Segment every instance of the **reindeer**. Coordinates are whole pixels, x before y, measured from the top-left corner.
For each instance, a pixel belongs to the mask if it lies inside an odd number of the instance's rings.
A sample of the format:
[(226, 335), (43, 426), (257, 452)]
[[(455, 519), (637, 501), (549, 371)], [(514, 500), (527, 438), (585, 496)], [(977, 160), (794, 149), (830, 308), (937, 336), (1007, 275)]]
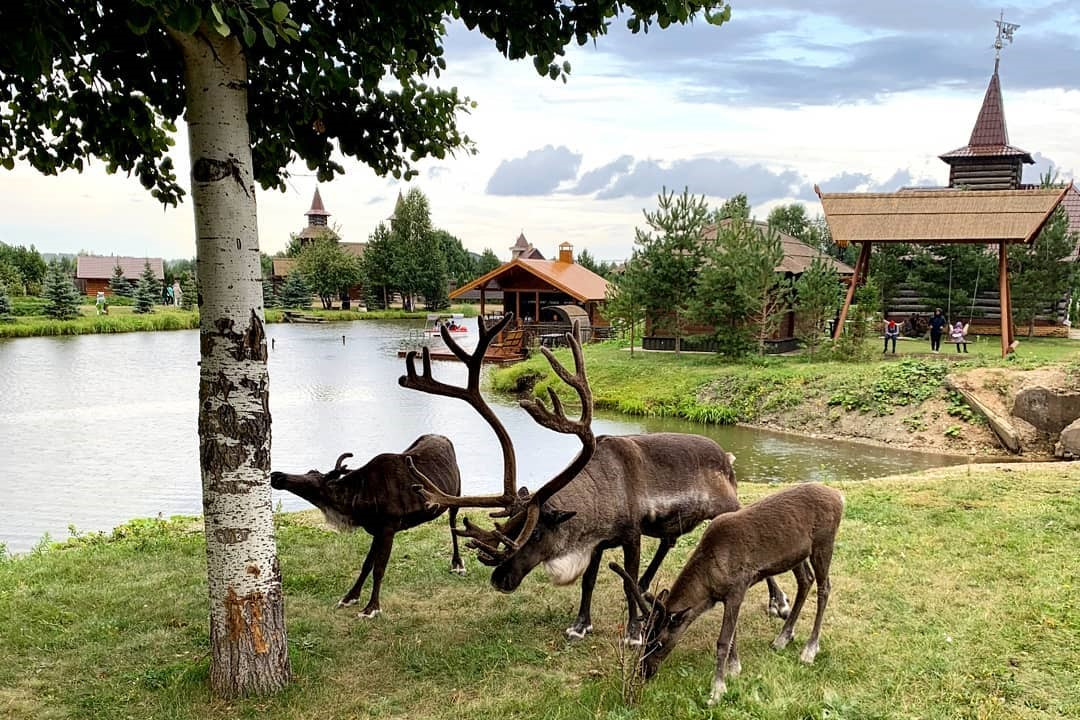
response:
[[(694, 620), (719, 602), (724, 604), (723, 625), (717, 641), (717, 663), (709, 704), (714, 706), (726, 691), (725, 676), (736, 677), (741, 669), (736, 646), (735, 633), (740, 606), (749, 587), (769, 576), (792, 570), (798, 586), (795, 601), (781, 631), (771, 646), (781, 651), (793, 638), (793, 629), (815, 578), (818, 584), (816, 613), (813, 628), (799, 659), (804, 663), (812, 663), (819, 649), (819, 631), (830, 591), (829, 569), (844, 503), (841, 492), (820, 484), (801, 484), (779, 491), (738, 511), (714, 518), (669, 592), (665, 589), (652, 601), (633, 584), (635, 601), (648, 618), (641, 672), (646, 680), (652, 677)], [(613, 562), (608, 565), (628, 583), (631, 575)]]
[[(593, 435), (591, 425), (593, 406), (580, 345), (572, 333), (567, 335), (576, 370), (572, 374), (545, 348), (541, 348), (556, 375), (577, 392), (582, 408), (579, 420), (568, 419), (558, 395), (550, 389), (551, 410), (540, 400), (524, 400), (519, 404), (543, 427), (580, 438), (582, 449), (571, 463), (535, 493), (516, 486), (516, 461), (511, 438), (479, 392), (480, 367), (489, 342), (512, 320), (510, 312), (489, 330), (481, 324), (478, 345), (470, 356), (444, 331), (443, 341), (469, 369), (465, 388), (433, 380), (428, 352), (423, 349), (421, 374), (416, 373), (415, 352), (406, 357), (406, 374), (398, 380), (402, 386), (437, 395), (464, 399), (487, 421), (497, 435), (503, 454), (503, 494), (461, 497), (445, 493), (416, 469), (422, 495), (432, 504), (448, 507), (502, 508), (491, 517), (510, 517), (489, 531), (464, 520), (465, 529), (457, 534), (472, 538), (468, 544), (484, 564), (495, 567), (490, 581), (497, 590), (509, 593), (541, 562), (558, 586), (583, 579), (578, 615), (565, 634), (571, 639), (580, 639), (592, 630), (591, 599), (604, 550), (621, 546), (626, 567), (633, 576), (639, 571), (641, 535), (660, 538), (660, 546), (636, 587), (647, 587), (676, 539), (703, 521), (739, 508), (731, 456), (714, 442), (701, 436), (666, 433), (618, 437)], [(632, 643), (640, 634), (637, 605), (633, 603), (629, 580), (623, 584), (628, 601), (627, 637)], [(772, 606), (781, 616), (787, 613), (787, 599), (771, 580)]]
[[(333, 470), (325, 474), (312, 470), (304, 474), (293, 475), (280, 472), (271, 473), (272, 488), (288, 490), (319, 508), (328, 522), (339, 530), (351, 531), (361, 527), (374, 538), (357, 580), (337, 604), (339, 608), (353, 605), (357, 602), (368, 575), (372, 575), (371, 598), (358, 617), (371, 619), (381, 613), (378, 594), (396, 533), (432, 520), (442, 514), (446, 508), (430, 506), (412, 489), (415, 483), (410, 467), (423, 468), (427, 478), (443, 492), (453, 495), (460, 493), (460, 477), (453, 445), (449, 439), (440, 435), (425, 434), (421, 436), (401, 454), (389, 453), (377, 455), (361, 468), (350, 469), (342, 463), (353, 454), (344, 452), (338, 459)], [(457, 508), (451, 506), (449, 514), (453, 551), (450, 571), (460, 574), (466, 572), (459, 553), (456, 525)]]

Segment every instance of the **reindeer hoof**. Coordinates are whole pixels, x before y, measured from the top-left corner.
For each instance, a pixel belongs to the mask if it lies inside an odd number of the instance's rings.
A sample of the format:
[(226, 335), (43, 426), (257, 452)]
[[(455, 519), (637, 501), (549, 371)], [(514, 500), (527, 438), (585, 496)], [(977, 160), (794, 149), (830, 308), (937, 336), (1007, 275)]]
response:
[(336, 606), (336, 610), (354, 605), (359, 601), (356, 599), (343, 598), (339, 600)]
[(451, 573), (461, 576), (466, 576), (466, 569), (463, 564), (461, 565), (455, 565), (451, 567)]
[(781, 632), (772, 643), (772, 648), (775, 650), (780, 651), (784, 649), (792, 639), (792, 634), (788, 632)]
[(626, 635), (622, 638), (622, 642), (625, 646), (632, 647), (640, 647), (645, 643), (642, 634), (640, 633), (631, 633)]
[(771, 598), (768, 607), (768, 616), (777, 618), (787, 619), (790, 613), (790, 607), (785, 596), (780, 602), (778, 602)]
[(581, 640), (585, 638), (588, 633), (592, 632), (593, 626), (590, 624), (584, 627), (576, 625), (566, 629), (565, 633), (568, 640)]
[(738, 677), (741, 673), (741, 662), (737, 659), (729, 661), (726, 668), (726, 677)]
[(715, 680), (712, 689), (707, 705), (711, 707), (715, 706), (722, 700), (723, 696), (726, 692), (726, 683), (722, 680)]
[(372, 619), (376, 617), (381, 614), (381, 610), (378, 607), (373, 609), (366, 609), (360, 612), (357, 617), (360, 619)]
[(809, 643), (804, 647), (800, 656), (800, 661), (806, 664), (812, 664), (819, 649), (818, 645), (815, 641), (814, 643)]

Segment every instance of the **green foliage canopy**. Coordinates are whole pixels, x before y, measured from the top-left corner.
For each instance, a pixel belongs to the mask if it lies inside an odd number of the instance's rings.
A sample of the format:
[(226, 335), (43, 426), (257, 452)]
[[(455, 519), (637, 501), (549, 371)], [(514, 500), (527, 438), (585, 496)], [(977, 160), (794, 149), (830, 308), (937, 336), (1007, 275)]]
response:
[(330, 309), (334, 299), (347, 292), (349, 288), (360, 283), (362, 278), (361, 265), (359, 258), (343, 249), (338, 241), (332, 237), (320, 237), (304, 245), (297, 259), (297, 269), (303, 277), (307, 289), (319, 296), (324, 309)]

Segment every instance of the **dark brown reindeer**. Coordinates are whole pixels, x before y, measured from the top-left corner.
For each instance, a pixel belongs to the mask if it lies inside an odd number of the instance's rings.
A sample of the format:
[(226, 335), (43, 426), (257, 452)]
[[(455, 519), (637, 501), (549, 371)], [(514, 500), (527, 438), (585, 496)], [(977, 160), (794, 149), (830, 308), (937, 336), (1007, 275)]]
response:
[[(677, 538), (703, 521), (739, 508), (731, 456), (714, 442), (701, 436), (666, 433), (620, 437), (592, 435), (592, 399), (579, 343), (568, 334), (576, 371), (568, 372), (546, 348), (541, 348), (557, 376), (578, 393), (582, 408), (579, 420), (568, 418), (556, 393), (550, 390), (551, 410), (540, 400), (525, 400), (520, 403), (541, 426), (581, 438), (582, 449), (569, 465), (534, 493), (516, 486), (516, 459), (510, 436), (483, 399), (479, 389), (480, 366), (487, 344), (512, 319), (510, 314), (488, 331), (481, 323), (479, 344), (470, 356), (445, 332), (445, 344), (468, 366), (468, 381), (464, 388), (433, 380), (427, 351), (422, 354), (422, 373), (416, 373), (415, 353), (406, 357), (407, 374), (398, 381), (405, 387), (465, 400), (489, 423), (498, 438), (503, 453), (504, 487), (500, 495), (458, 497), (442, 491), (418, 470), (422, 494), (437, 506), (502, 508), (492, 516), (510, 518), (489, 531), (472, 525), (466, 517), (464, 534), (482, 562), (495, 568), (490, 582), (501, 592), (512, 592), (537, 565), (544, 563), (555, 584), (565, 585), (583, 578), (578, 617), (565, 633), (572, 639), (583, 638), (591, 629), (591, 598), (604, 550), (622, 546), (625, 566), (634, 576), (639, 571), (641, 535), (660, 538), (659, 548), (639, 582), (646, 588)], [(639, 637), (638, 614), (630, 586), (624, 582), (629, 611), (628, 638)], [(786, 615), (787, 604), (782, 592), (770, 581), (776, 609)]]
[[(278, 472), (271, 473), (271, 487), (292, 492), (320, 509), (329, 523), (339, 529), (350, 531), (361, 527), (372, 536), (372, 542), (356, 582), (337, 604), (339, 608), (357, 603), (368, 574), (372, 575), (372, 590), (369, 602), (361, 612), (359, 617), (370, 618), (380, 614), (379, 594), (381, 583), (396, 533), (434, 519), (443, 513), (446, 508), (429, 506), (413, 489), (416, 482), (408, 465), (421, 469), (442, 492), (452, 495), (460, 493), (460, 476), (452, 443), (441, 435), (426, 434), (420, 437), (402, 453), (379, 454), (361, 468), (349, 469), (342, 464), (352, 453), (345, 453), (339, 457), (334, 469), (324, 474), (315, 470), (295, 475)], [(464, 574), (465, 570), (459, 554), (456, 526), (457, 508), (449, 508), (453, 550), (451, 571)]]
[[(720, 601), (724, 606), (723, 626), (717, 641), (717, 663), (709, 704), (714, 705), (726, 691), (725, 676), (737, 676), (741, 669), (736, 646), (736, 625), (741, 603), (749, 587), (772, 575), (793, 571), (798, 587), (794, 603), (782, 629), (772, 646), (781, 651), (792, 640), (794, 627), (813, 582), (817, 581), (817, 608), (813, 627), (799, 659), (811, 664), (818, 652), (820, 627), (830, 591), (829, 573), (835, 540), (845, 503), (841, 492), (820, 484), (801, 484), (778, 491), (738, 511), (714, 518), (669, 592), (663, 590), (653, 601), (641, 592), (634, 592), (634, 599), (648, 619), (641, 671), (646, 679), (651, 678), (693, 621)], [(613, 562), (609, 566), (627, 582), (631, 575)]]

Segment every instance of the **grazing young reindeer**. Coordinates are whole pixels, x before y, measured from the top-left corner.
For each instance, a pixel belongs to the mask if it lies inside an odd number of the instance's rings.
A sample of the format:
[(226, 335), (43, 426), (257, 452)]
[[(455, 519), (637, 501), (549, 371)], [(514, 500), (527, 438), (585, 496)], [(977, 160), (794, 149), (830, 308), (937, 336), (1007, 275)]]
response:
[[(836, 535), (845, 503), (841, 492), (820, 484), (801, 484), (778, 491), (738, 511), (714, 518), (669, 592), (663, 590), (652, 603), (639, 591), (634, 597), (647, 617), (646, 645), (642, 661), (642, 673), (646, 679), (652, 677), (692, 622), (718, 602), (724, 603), (723, 625), (717, 643), (717, 664), (709, 704), (714, 705), (726, 691), (724, 676), (737, 676), (741, 668), (735, 642), (736, 623), (743, 598), (749, 587), (772, 575), (792, 570), (797, 582), (797, 595), (784, 625), (772, 646), (781, 650), (791, 641), (795, 624), (815, 578), (818, 584), (816, 613), (813, 628), (799, 659), (811, 664), (817, 653), (820, 628), (830, 590), (829, 572)], [(631, 576), (612, 562), (609, 566), (626, 580)]]
[[(347, 452), (339, 457), (334, 469), (324, 474), (315, 470), (295, 475), (278, 472), (271, 473), (271, 487), (290, 491), (319, 508), (329, 523), (339, 529), (350, 531), (362, 527), (373, 539), (357, 580), (338, 603), (338, 608), (356, 604), (369, 573), (372, 577), (371, 599), (358, 616), (371, 619), (380, 613), (379, 596), (381, 583), (396, 533), (434, 519), (443, 513), (445, 508), (430, 506), (412, 489), (416, 482), (409, 467), (422, 468), (431, 481), (451, 496), (460, 493), (460, 477), (453, 445), (449, 439), (440, 435), (427, 434), (420, 437), (401, 454), (389, 453), (377, 455), (361, 468), (349, 469), (342, 462), (352, 455)], [(462, 574), (466, 571), (459, 555), (456, 527), (457, 508), (451, 508), (449, 513), (453, 549), (451, 571)]]
[[(714, 442), (701, 436), (667, 433), (617, 437), (593, 435), (591, 425), (593, 406), (580, 345), (572, 335), (567, 336), (576, 365), (573, 373), (562, 366), (546, 348), (541, 348), (558, 377), (577, 392), (582, 405), (580, 419), (568, 418), (557, 395), (551, 390), (551, 410), (541, 401), (525, 400), (520, 404), (543, 427), (579, 437), (583, 448), (570, 464), (534, 494), (516, 485), (516, 461), (510, 436), (483, 399), (479, 390), (480, 366), (487, 343), (512, 319), (510, 313), (489, 331), (481, 323), (479, 343), (472, 356), (462, 350), (448, 333), (442, 334), (447, 345), (469, 368), (466, 388), (434, 381), (426, 349), (422, 355), (422, 373), (417, 373), (414, 353), (406, 357), (407, 374), (398, 381), (405, 387), (465, 400), (491, 425), (501, 445), (504, 465), (504, 486), (502, 495), (452, 497), (442, 492), (417, 471), (426, 500), (439, 506), (503, 508), (492, 517), (510, 517), (490, 530), (478, 528), (465, 519), (465, 535), (483, 563), (495, 567), (490, 581), (497, 590), (511, 593), (535, 567), (543, 562), (555, 583), (563, 586), (583, 578), (578, 617), (565, 632), (570, 639), (580, 639), (592, 630), (591, 599), (604, 550), (621, 546), (628, 571), (635, 577), (639, 570), (641, 535), (660, 538), (659, 549), (635, 587), (647, 587), (676, 539), (702, 522), (739, 508), (731, 455)], [(636, 640), (640, 631), (637, 609), (627, 580), (623, 586), (628, 599), (628, 639)], [(775, 607), (784, 615), (788, 605), (782, 592), (770, 581)]]

